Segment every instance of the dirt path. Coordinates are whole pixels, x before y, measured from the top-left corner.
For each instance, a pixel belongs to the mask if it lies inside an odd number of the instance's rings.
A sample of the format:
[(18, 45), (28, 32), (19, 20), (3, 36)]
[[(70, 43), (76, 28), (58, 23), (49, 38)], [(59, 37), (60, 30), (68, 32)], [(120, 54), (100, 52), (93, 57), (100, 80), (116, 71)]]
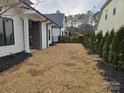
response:
[(97, 56), (93, 55), (88, 55), (86, 50), (85, 50), (81, 44), (59, 44), (56, 46), (54, 46), (47, 49), (43, 51), (33, 53), (33, 57), (30, 58), (26, 60), (23, 64), (19, 65), (0, 75), (0, 93), (111, 93), (110, 91), (106, 89), (106, 82), (103, 78), (101, 74), (99, 69), (97, 69), (97, 60), (98, 60)]

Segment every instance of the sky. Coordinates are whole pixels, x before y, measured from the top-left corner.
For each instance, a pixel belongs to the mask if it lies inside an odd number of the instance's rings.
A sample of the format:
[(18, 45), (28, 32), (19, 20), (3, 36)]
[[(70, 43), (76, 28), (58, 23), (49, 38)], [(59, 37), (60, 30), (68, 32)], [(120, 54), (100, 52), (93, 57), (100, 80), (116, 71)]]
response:
[[(106, 0), (47, 0), (45, 1), (43, 0), (43, 2), (40, 2), (36, 7), (36, 9), (40, 11), (42, 13), (46, 14), (50, 13), (54, 13), (58, 10), (59, 10), (63, 13), (65, 13), (65, 15), (73, 15), (78, 14), (85, 13), (89, 10), (95, 11), (99, 10)], [(35, 0), (31, 0), (31, 1), (35, 3)]]

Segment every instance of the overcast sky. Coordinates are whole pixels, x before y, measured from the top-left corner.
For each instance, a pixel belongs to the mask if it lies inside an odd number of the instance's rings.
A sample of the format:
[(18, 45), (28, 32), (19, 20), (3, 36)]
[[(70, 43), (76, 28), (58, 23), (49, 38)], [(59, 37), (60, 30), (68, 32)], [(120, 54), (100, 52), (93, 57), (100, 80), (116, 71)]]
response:
[[(61, 12), (67, 14), (65, 15), (70, 15), (70, 14), (72, 15), (81, 13), (85, 13), (89, 10), (94, 10), (92, 11), (96, 10), (95, 11), (99, 9), (100, 9), (100, 8), (106, 0), (47, 0), (44, 2), (39, 3), (37, 7), (36, 8), (41, 12), (46, 14), (50, 13), (54, 13), (57, 11), (55, 10), (60, 10)], [(30, 0), (34, 2), (36, 0)]]

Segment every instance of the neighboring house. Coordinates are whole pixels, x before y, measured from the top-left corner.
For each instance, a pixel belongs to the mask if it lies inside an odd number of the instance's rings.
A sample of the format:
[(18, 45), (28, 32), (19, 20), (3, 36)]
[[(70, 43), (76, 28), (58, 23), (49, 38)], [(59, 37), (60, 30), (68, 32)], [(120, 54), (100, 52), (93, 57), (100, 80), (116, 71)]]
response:
[(52, 36), (53, 42), (58, 42), (58, 38), (59, 36), (63, 36), (67, 35), (66, 28), (66, 24), (65, 19), (66, 21), (65, 15), (61, 13), (56, 13), (54, 14), (45, 14), (47, 17), (48, 18), (50, 19), (57, 24), (57, 26), (53, 26), (52, 28), (52, 32), (53, 38)]
[[(52, 26), (55, 26), (55, 23), (49, 19), (44, 15), (40, 13), (40, 12), (36, 10), (33, 7), (29, 6), (33, 3), (28, 0), (8, 0), (7, 4), (5, 0), (3, 0), (0, 2), (0, 6), (3, 6), (0, 12), (0, 57), (5, 56), (12, 54), (21, 52), (26, 51), (24, 52), (30, 53), (31, 51), (31, 49), (39, 49), (41, 50), (50, 46), (48, 45), (52, 43), (52, 36), (51, 32)], [(6, 6), (8, 7), (4, 7), (4, 5), (8, 5)]]
[(103, 6), (101, 10), (101, 13), (100, 18), (98, 24), (98, 26), (96, 32), (103, 31), (105, 34), (107, 31), (111, 31), (113, 28), (116, 32), (123, 24), (124, 26), (124, 0), (107, 0)]

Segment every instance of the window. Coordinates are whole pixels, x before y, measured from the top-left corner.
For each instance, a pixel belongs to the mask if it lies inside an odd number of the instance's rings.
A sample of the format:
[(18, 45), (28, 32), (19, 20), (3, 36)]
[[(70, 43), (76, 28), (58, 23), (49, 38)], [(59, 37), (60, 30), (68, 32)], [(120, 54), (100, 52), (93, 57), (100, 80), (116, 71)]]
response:
[(116, 13), (116, 8), (114, 8), (113, 11), (113, 15), (117, 14)]
[(105, 16), (105, 20), (107, 20), (107, 13)]
[(8, 20), (5, 20), (5, 29), (6, 41), (6, 45), (13, 45), (14, 43), (14, 38), (13, 25), (13, 21), (9, 19), (10, 20), (6, 19)]
[(51, 40), (51, 34), (49, 29), (49, 40)]
[(4, 33), (3, 22), (3, 18), (0, 18), (0, 46), (4, 45), (5, 42), (4, 37)]
[(13, 20), (11, 19), (4, 18), (0, 18), (0, 46), (9, 45), (14, 45), (14, 33), (13, 24)]

